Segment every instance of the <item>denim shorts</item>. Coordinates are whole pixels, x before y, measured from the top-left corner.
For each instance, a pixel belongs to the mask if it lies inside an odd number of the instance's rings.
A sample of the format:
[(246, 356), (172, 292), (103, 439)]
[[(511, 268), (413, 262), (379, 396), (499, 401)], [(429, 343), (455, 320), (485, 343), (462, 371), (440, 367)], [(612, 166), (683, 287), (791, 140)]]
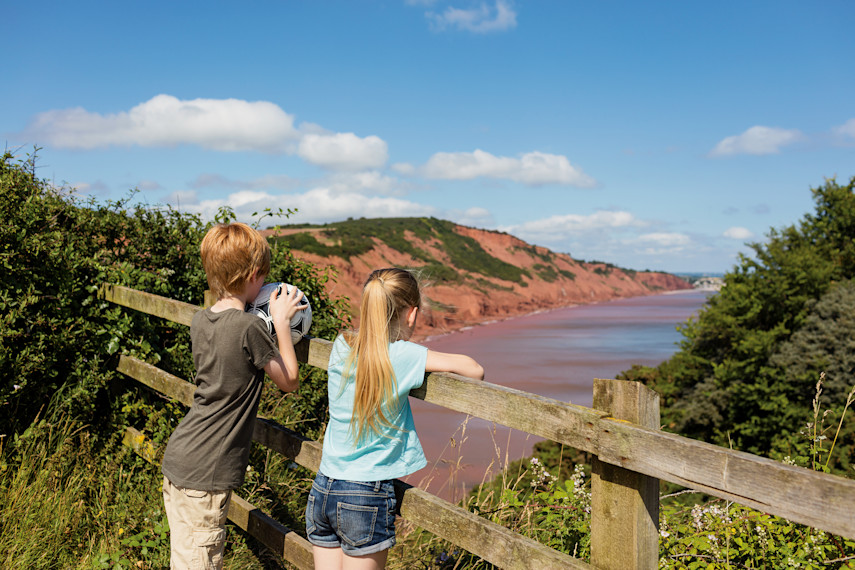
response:
[(395, 523), (396, 500), (393, 482), (389, 480), (372, 482), (362, 482), (331, 479), (319, 472), (314, 481), (308, 499), (305, 518), (308, 542), (319, 547), (341, 547), (344, 553), (351, 556), (359, 556), (382, 552), (395, 544)]

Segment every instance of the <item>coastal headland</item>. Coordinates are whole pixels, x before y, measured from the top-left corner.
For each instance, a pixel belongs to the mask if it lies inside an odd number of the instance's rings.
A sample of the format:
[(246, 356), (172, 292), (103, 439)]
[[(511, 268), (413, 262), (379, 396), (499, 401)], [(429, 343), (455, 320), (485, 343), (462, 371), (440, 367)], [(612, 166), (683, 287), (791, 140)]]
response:
[(362, 285), (370, 272), (377, 268), (392, 266), (419, 269), (428, 305), (420, 318), (416, 341), (483, 323), (569, 306), (693, 288), (688, 281), (669, 273), (624, 269), (605, 262), (576, 260), (569, 255), (529, 244), (507, 233), (472, 228), (433, 218), (360, 219), (318, 226), (300, 225), (262, 231), (287, 242), (294, 255), (319, 267), (333, 266), (337, 277), (326, 284), (328, 295), (349, 299), (354, 326), (358, 324), (355, 315)]

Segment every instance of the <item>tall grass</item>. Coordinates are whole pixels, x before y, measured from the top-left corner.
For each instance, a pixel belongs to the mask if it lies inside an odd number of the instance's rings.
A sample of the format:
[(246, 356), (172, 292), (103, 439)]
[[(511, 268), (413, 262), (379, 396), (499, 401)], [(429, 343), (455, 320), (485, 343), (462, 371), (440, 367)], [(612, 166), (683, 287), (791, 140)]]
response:
[[(41, 420), (22, 433), (0, 441), (0, 569), (61, 569), (66, 570), (103, 568), (143, 570), (169, 568), (169, 541), (168, 526), (162, 505), (161, 487), (162, 477), (158, 468), (147, 463), (122, 446), (119, 440), (99, 441), (87, 430), (87, 426), (64, 420), (53, 423)], [(229, 534), (225, 558), (226, 567), (250, 570), (281, 567), (275, 557), (238, 529), (232, 528)]]
[[(86, 456), (76, 452), (76, 448), (87, 439), (84, 431), (68, 424), (56, 426), (49, 425), (42, 421), (34, 425), (20, 436), (15, 436), (12, 442), (4, 442), (0, 467), (0, 566), (7, 568), (61, 568), (75, 565), (81, 556), (85, 557), (95, 535), (91, 530), (94, 522), (83, 498), (96, 488), (100, 477), (95, 470), (86, 468)], [(82, 458), (84, 465), (77, 465)]]

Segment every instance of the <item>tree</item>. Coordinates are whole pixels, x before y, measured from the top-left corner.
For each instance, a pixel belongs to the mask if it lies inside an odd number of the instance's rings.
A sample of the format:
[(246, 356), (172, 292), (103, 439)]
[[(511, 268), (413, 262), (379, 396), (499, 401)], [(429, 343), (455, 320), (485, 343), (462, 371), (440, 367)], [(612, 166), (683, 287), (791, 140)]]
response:
[(684, 337), (680, 350), (672, 359), (655, 369), (636, 368), (625, 373), (626, 378), (644, 378), (651, 387), (663, 394), (663, 420), (669, 428), (689, 436), (722, 444), (732, 444), (741, 449), (757, 453), (767, 453), (777, 444), (782, 429), (810, 409), (816, 377), (808, 386), (786, 373), (787, 363), (778, 354), (795, 333), (802, 328), (818, 300), (835, 284), (855, 277), (855, 196), (855, 176), (845, 186), (830, 180), (812, 191), (816, 207), (814, 214), (806, 214), (799, 224), (768, 232), (766, 242), (749, 244), (754, 256), (741, 255), (738, 265), (725, 276), (722, 291), (710, 299), (698, 316), (680, 327)]

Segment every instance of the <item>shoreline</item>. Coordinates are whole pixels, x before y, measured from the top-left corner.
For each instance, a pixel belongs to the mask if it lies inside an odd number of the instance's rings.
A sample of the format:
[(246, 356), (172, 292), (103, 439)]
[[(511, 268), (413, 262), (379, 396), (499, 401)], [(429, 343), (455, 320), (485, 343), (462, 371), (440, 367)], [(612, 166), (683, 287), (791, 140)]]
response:
[(448, 331), (424, 335), (414, 334), (414, 342), (422, 343), (435, 341), (454, 334), (468, 331), (479, 327), (502, 323), (512, 320), (524, 318), (582, 306), (588, 306), (626, 299), (641, 298), (662, 295), (671, 295), (686, 294), (705, 290), (694, 288), (655, 292), (645, 295), (633, 295), (617, 297), (603, 300), (597, 300), (586, 303), (577, 302), (566, 305), (540, 309), (531, 312), (508, 316), (504, 318), (497, 318), (491, 317), (481, 321), (463, 325)]

